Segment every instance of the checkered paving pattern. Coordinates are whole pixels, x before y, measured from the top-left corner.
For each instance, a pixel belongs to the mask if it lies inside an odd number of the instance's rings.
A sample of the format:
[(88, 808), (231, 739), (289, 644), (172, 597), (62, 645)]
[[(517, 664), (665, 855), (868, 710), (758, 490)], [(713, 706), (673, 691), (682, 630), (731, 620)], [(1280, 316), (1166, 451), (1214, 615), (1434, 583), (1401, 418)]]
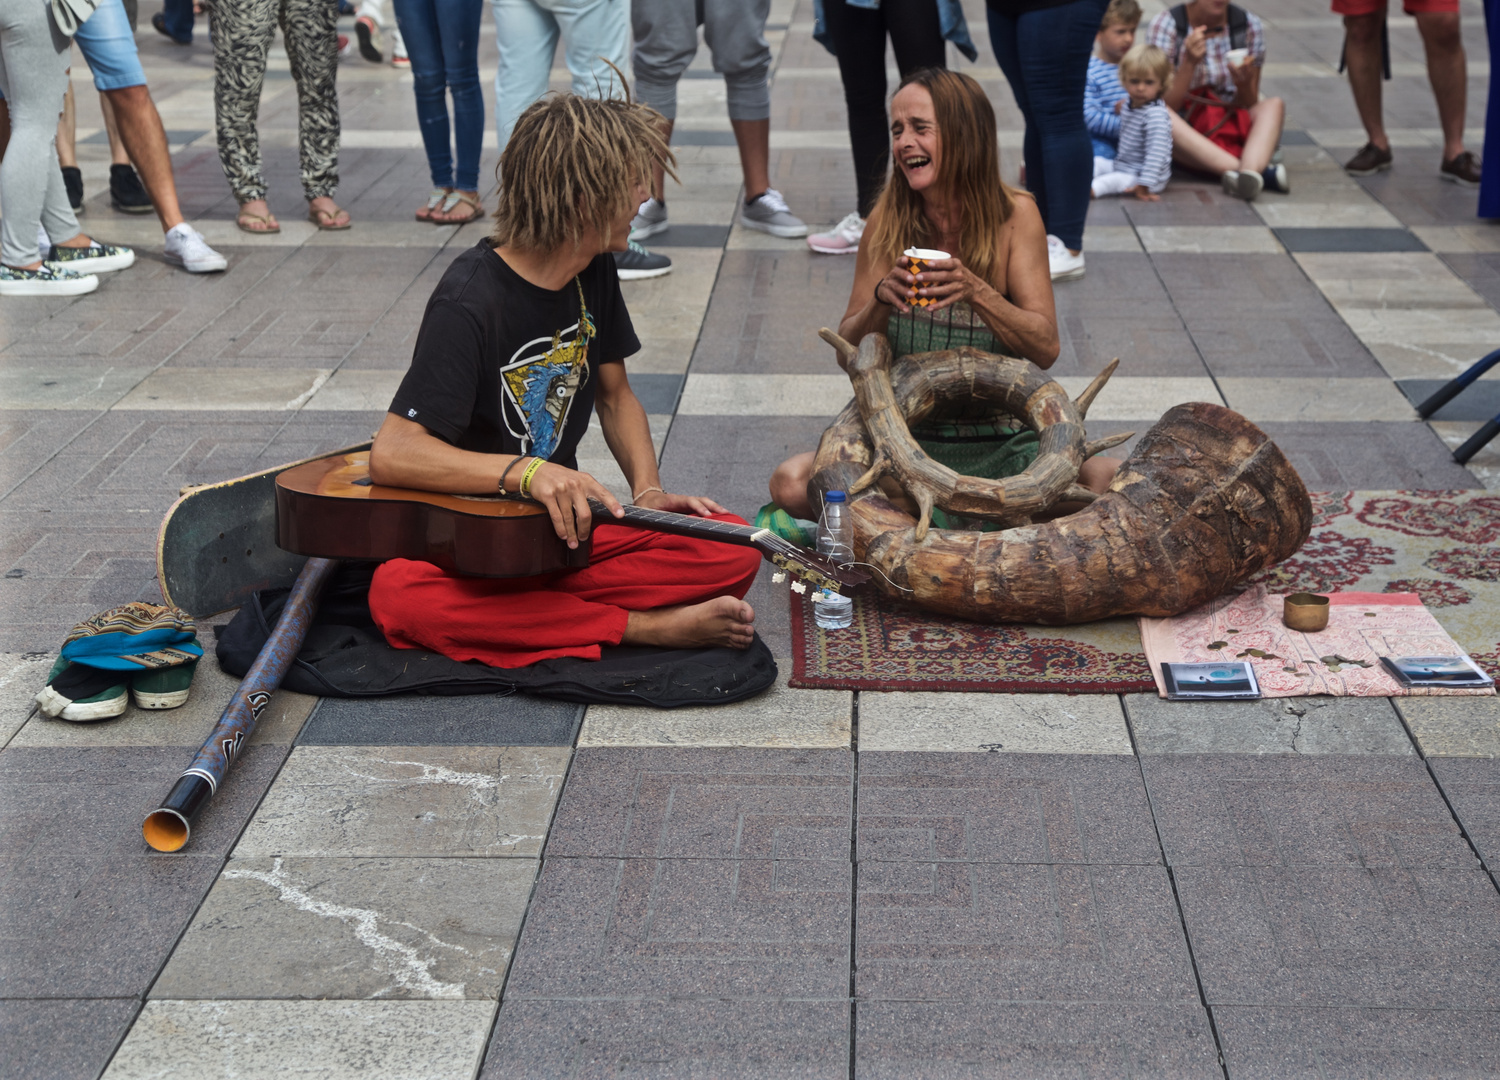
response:
[[(194, 278), (164, 264), (156, 225), (108, 209), (106, 140), (81, 59), (74, 59), (89, 233), (138, 248), (138, 263), (79, 300), (0, 303), (0, 881), (0, 1078), (275, 1076), (385, 1077), (1308, 1077), (1500, 1075), (1500, 706), (1496, 699), (1299, 699), (1186, 707), (1146, 696), (823, 693), (785, 685), (734, 707), (660, 711), (492, 697), (343, 702), (279, 693), (184, 855), (148, 854), (137, 825), (209, 731), (236, 682), (205, 664), (184, 709), (80, 726), (33, 717), (30, 704), (66, 627), (105, 606), (156, 596), (154, 546), (159, 517), (183, 485), (225, 479), (369, 438), (406, 366), (426, 298), (452, 258), (484, 232), (413, 222), (428, 186), (408, 75), (347, 57), (341, 67), (344, 234), (307, 225), (295, 175), (295, 92), (284, 53), (274, 51), (260, 116), (278, 237), (239, 234), (213, 144), (212, 59), (203, 21), (189, 49), (151, 32), (144, 0), (139, 45), (172, 146), (185, 213), (231, 260), (226, 274)], [(1500, 407), (1494, 376), (1423, 424), (1411, 406), (1500, 342), (1500, 234), (1473, 218), (1474, 194), (1437, 181), (1440, 135), (1413, 21), (1393, 15), (1386, 111), (1397, 167), (1357, 181), (1339, 167), (1364, 141), (1337, 62), (1343, 33), (1320, 0), (1266, 0), (1267, 90), (1288, 100), (1290, 193), (1245, 204), (1180, 174), (1158, 204), (1106, 199), (1090, 207), (1084, 279), (1057, 287), (1061, 384), (1075, 393), (1113, 356), (1123, 363), (1088, 418), (1093, 436), (1144, 426), (1180, 401), (1221, 401), (1266, 428), (1314, 489), (1500, 488), (1500, 447), (1458, 467), (1448, 453)], [(624, 286), (645, 350), (630, 363), (672, 489), (707, 492), (748, 517), (777, 461), (812, 446), (850, 392), (815, 333), (844, 310), (854, 265), (733, 224), (741, 177), (717, 79), (704, 49), (682, 83), (671, 229), (651, 244), (675, 260), (671, 276)], [(844, 107), (833, 57), (811, 40), (811, 0), (773, 0), (772, 182), (814, 227), (855, 208)], [(1020, 163), (1021, 120), (985, 40), (982, 0), (964, 0), (981, 59), (949, 61), (979, 79), (995, 103), (1008, 179)], [(1470, 149), (1479, 149), (1489, 69), (1480, 4), (1461, 0), (1470, 73)], [(786, 599), (764, 574), (749, 596), (773, 653), (790, 657)], [(579, 449), (583, 468), (624, 490), (597, 428)], [(486, 96), (495, 68), (489, 16), (479, 50)]]

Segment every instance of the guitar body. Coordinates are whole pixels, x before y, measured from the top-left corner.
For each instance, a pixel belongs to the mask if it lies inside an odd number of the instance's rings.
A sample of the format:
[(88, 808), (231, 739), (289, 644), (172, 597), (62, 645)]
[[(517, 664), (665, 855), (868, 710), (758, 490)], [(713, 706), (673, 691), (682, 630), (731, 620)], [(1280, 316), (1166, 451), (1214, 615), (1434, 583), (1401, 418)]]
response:
[(398, 558), (429, 562), (452, 574), (481, 577), (523, 577), (589, 565), (589, 544), (571, 550), (555, 534), (549, 515), (538, 503), (515, 498), (451, 495), (375, 485), (369, 480), (368, 450), (313, 460), (287, 469), (276, 476), (277, 544), (288, 552), (324, 558), (384, 560)]

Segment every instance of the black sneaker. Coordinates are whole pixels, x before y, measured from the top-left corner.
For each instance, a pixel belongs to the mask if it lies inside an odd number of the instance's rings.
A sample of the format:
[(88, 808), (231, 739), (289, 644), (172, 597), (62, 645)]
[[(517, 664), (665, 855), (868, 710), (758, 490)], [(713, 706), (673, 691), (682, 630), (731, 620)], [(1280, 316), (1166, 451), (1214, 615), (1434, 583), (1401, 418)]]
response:
[(154, 211), (154, 205), (133, 167), (128, 164), (112, 164), (110, 168), (110, 190), (112, 207), (119, 211), (132, 214), (146, 214)]
[(638, 243), (630, 241), (626, 251), (614, 253), (619, 279), (624, 280), (636, 280), (661, 276), (670, 272), (672, 265), (670, 258), (660, 254), (652, 253)]
[(1468, 187), (1478, 187), (1481, 180), (1481, 167), (1473, 152), (1465, 151), (1450, 161), (1441, 162), (1439, 175), (1442, 179)]
[(1280, 163), (1273, 163), (1264, 170), (1262, 174), (1264, 190), (1280, 193), (1290, 193), (1289, 177), (1285, 165)]
[(82, 212), (84, 208), (84, 190), (81, 169), (74, 167), (62, 167), (61, 170), (70, 206), (75, 213)]

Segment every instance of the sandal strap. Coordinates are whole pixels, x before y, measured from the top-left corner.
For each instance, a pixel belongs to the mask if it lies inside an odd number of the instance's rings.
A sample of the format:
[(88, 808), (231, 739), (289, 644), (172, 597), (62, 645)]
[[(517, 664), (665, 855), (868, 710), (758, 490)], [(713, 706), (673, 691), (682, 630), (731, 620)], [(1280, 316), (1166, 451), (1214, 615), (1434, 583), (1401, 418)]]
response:
[(431, 193), (427, 202), (426, 207), (429, 211), (437, 209), (445, 200), (450, 194), (449, 190), (442, 188), (434, 188)]

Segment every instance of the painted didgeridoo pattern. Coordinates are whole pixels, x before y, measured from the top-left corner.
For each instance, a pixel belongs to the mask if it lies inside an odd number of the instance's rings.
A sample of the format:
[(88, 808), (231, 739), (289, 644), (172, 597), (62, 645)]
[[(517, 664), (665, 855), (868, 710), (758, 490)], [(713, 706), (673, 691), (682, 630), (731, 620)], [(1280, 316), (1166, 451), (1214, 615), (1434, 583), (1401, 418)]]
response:
[[(1022, 622), (1062, 626), (1129, 614), (1168, 617), (1212, 600), (1260, 570), (1297, 552), (1311, 530), (1313, 508), (1296, 470), (1266, 434), (1242, 416), (1217, 404), (1193, 403), (1170, 408), (1121, 465), (1109, 490), (1081, 511), (1055, 520), (992, 532), (932, 530), (918, 542), (915, 518), (889, 501), (877, 486), (850, 499), (856, 556), (874, 568), (879, 589), (928, 609), (988, 623)], [(824, 435), (809, 488), (812, 495), (850, 486), (869, 469), (876, 452), (858, 417), (847, 410)]]
[(220, 717), (211, 735), (159, 807), (148, 815), (143, 824), (143, 836), (150, 847), (165, 852), (179, 851), (188, 841), (193, 825), (217, 790), (303, 644), (316, 610), (318, 596), (338, 561), (314, 558), (306, 562), (266, 643)]

